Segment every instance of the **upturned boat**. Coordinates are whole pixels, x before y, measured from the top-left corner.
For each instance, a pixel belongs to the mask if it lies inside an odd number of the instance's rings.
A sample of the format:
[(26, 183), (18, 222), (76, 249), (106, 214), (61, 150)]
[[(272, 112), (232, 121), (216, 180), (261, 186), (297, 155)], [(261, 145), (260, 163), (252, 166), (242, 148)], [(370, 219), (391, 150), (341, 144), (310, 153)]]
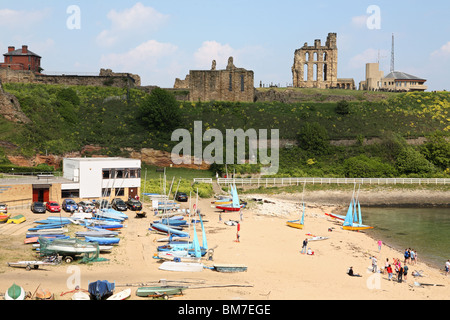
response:
[(167, 297), (173, 295), (182, 295), (184, 287), (175, 287), (165, 286), (155, 286), (153, 287), (139, 287), (136, 291), (136, 296), (143, 297)]
[(25, 300), (26, 294), (25, 290), (20, 286), (14, 283), (6, 291), (4, 296), (5, 300)]

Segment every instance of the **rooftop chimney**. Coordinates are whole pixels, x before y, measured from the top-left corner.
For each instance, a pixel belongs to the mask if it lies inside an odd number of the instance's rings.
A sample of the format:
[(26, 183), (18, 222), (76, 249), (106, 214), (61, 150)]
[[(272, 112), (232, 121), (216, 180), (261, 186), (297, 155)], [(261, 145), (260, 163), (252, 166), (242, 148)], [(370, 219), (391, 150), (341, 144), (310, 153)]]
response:
[(11, 52), (15, 50), (15, 47), (13, 46), (9, 46), (8, 48), (8, 52)]
[(23, 54), (28, 53), (28, 46), (27, 45), (23, 45), (22, 48), (22, 53), (25, 53)]

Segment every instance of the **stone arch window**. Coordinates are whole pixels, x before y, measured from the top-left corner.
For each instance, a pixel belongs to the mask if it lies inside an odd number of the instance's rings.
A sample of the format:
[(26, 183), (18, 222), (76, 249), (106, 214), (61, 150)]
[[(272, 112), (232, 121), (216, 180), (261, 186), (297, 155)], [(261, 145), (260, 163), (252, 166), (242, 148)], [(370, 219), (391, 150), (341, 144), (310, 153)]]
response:
[(316, 81), (318, 80), (318, 66), (319, 65), (315, 64), (313, 66), (313, 80)]
[(327, 52), (323, 53), (323, 61), (327, 61), (327, 53), (325, 53)]
[(310, 80), (308, 78), (308, 64), (305, 63), (304, 66), (303, 70), (304, 74), (304, 78), (303, 76), (304, 81)]
[(310, 55), (309, 51), (308, 53), (307, 51), (305, 54), (305, 61), (309, 61)]
[(318, 53), (316, 52), (313, 53), (314, 59), (314, 61), (318, 61)]
[(328, 64), (324, 63), (323, 68), (323, 80), (326, 81), (327, 81), (327, 65)]
[(229, 86), (228, 90), (231, 91), (232, 91), (232, 75), (230, 72), (229, 77)]

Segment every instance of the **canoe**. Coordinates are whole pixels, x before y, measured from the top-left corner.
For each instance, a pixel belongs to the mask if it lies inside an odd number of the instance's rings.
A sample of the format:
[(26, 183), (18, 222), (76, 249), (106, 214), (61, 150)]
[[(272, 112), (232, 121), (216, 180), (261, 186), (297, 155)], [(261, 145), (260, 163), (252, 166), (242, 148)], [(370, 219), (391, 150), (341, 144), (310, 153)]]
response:
[(229, 273), (239, 272), (243, 272), (247, 271), (247, 266), (239, 264), (214, 264), (213, 266), (213, 270), (220, 272)]
[(75, 235), (78, 237), (87, 237), (85, 236), (92, 237), (114, 237), (118, 235), (118, 232), (108, 230), (98, 229), (100, 230), (81, 231), (76, 232)]
[(62, 234), (68, 232), (68, 229), (66, 228), (51, 228), (47, 229), (42, 229), (34, 230), (27, 232), (27, 235), (34, 235), (34, 236), (42, 234)]
[(52, 293), (47, 289), (39, 289), (36, 293), (36, 300), (54, 300), (54, 294)]
[(179, 262), (165, 261), (167, 262), (163, 262), (159, 268), (161, 270), (169, 271), (190, 272), (199, 272), (203, 271), (204, 267), (205, 266), (201, 263), (187, 262)]
[(40, 236), (26, 238), (24, 241), (24, 244), (37, 243), (39, 239), (39, 237), (42, 237), (50, 240), (59, 239), (69, 239), (70, 237), (66, 235), (38, 235)]
[(344, 230), (357, 231), (363, 230), (372, 229), (373, 227), (365, 225), (355, 224), (354, 224), (350, 226), (343, 226), (343, 228)]
[(174, 234), (181, 237), (189, 237), (189, 234), (186, 232), (169, 227), (166, 225), (161, 224), (157, 223), (152, 223), (150, 228), (148, 229), (150, 230), (154, 230), (166, 233)]
[(309, 238), (308, 241), (316, 241), (329, 239), (328, 237), (316, 236), (315, 237)]
[(182, 295), (183, 293), (183, 287), (139, 287), (136, 291), (136, 296), (143, 297), (157, 297), (173, 295)]
[(7, 222), (10, 216), (9, 212), (8, 214), (0, 214), (0, 223), (4, 223)]
[(120, 240), (120, 238), (116, 237), (92, 237), (86, 236), (85, 239), (88, 242), (96, 242), (100, 245), (104, 245), (108, 244), (109, 245), (114, 244), (118, 244)]
[(154, 221), (154, 223), (158, 223), (171, 226), (180, 226), (187, 225), (187, 221), (185, 220), (180, 219), (176, 219), (168, 218), (170, 219), (165, 219)]
[(10, 217), (6, 223), (9, 224), (13, 223), (15, 224), (19, 224), (25, 221), (26, 221), (26, 220), (25, 216), (21, 215), (16, 215), (18, 216), (15, 216), (11, 218)]
[(335, 219), (339, 220), (344, 221), (346, 216), (344, 215), (335, 214), (331, 213), (325, 213), (325, 215), (326, 215), (334, 219)]
[(101, 210), (94, 214), (96, 217), (112, 219), (119, 221), (124, 221), (124, 220), (129, 217), (127, 216), (122, 213), (121, 212), (110, 209), (103, 209), (105, 210)]
[(131, 296), (131, 289), (129, 288), (127, 289), (126, 289), (114, 294), (106, 299), (107, 300), (124, 300)]
[(300, 223), (300, 220), (294, 220), (290, 221), (286, 221), (288, 222), (286, 224), (290, 227), (292, 227), (298, 229), (303, 229), (304, 226), (305, 225)]
[(52, 229), (59, 229), (63, 228), (64, 225), (62, 224), (41, 224), (34, 227), (28, 229), (28, 231), (36, 231)]
[(228, 211), (234, 211), (232, 212), (240, 211), (244, 206), (245, 205), (241, 205), (237, 207), (235, 207), (231, 205), (217, 205), (216, 208), (221, 210)]
[(5, 297), (4, 295), (5, 300), (25, 300), (26, 295), (25, 291), (22, 287), (17, 285), (14, 283), (11, 287), (10, 286), (6, 292), (5, 293)]
[(158, 259), (162, 259), (170, 261), (179, 262), (199, 262), (201, 261), (201, 257), (196, 257), (191, 255), (186, 251), (162, 251), (157, 253), (155, 256)]
[(90, 295), (84, 292), (80, 291), (79, 291), (75, 293), (74, 293), (72, 297), (72, 300), (91, 300)]
[(47, 224), (52, 224), (65, 225), (70, 224), (73, 222), (68, 219), (62, 218), (60, 221), (59, 217), (57, 220), (56, 218), (52, 219), (50, 216), (48, 219), (38, 220), (34, 221), (34, 223), (42, 224), (46, 225)]

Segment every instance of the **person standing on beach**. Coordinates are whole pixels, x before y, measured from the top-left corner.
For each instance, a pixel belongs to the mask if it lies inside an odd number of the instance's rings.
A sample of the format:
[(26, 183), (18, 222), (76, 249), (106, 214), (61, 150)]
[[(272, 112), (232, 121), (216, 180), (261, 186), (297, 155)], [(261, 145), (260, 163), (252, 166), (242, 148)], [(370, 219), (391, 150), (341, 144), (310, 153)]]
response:
[(406, 264), (403, 269), (403, 274), (405, 282), (407, 279), (407, 275), (408, 267)]
[(450, 268), (450, 259), (446, 262), (445, 266), (446, 276), (448, 276)]
[(381, 252), (382, 242), (381, 240), (378, 240), (378, 246), (379, 252)]
[(404, 271), (403, 266), (402, 268), (400, 264), (398, 271), (397, 278), (398, 283), (401, 283), (402, 281), (403, 273)]
[(375, 273), (377, 272), (377, 259), (374, 255), (372, 258), (372, 272)]
[(386, 269), (387, 269), (388, 276), (388, 280), (391, 281), (393, 274), (392, 266), (389, 264)]
[(414, 249), (411, 249), (410, 254), (410, 264), (413, 265), (415, 264), (415, 253)]
[(303, 241), (301, 253), (303, 254), (306, 253), (308, 241), (307, 238)]
[(404, 264), (405, 266), (408, 261), (410, 256), (410, 253), (408, 249), (405, 249), (404, 258)]

